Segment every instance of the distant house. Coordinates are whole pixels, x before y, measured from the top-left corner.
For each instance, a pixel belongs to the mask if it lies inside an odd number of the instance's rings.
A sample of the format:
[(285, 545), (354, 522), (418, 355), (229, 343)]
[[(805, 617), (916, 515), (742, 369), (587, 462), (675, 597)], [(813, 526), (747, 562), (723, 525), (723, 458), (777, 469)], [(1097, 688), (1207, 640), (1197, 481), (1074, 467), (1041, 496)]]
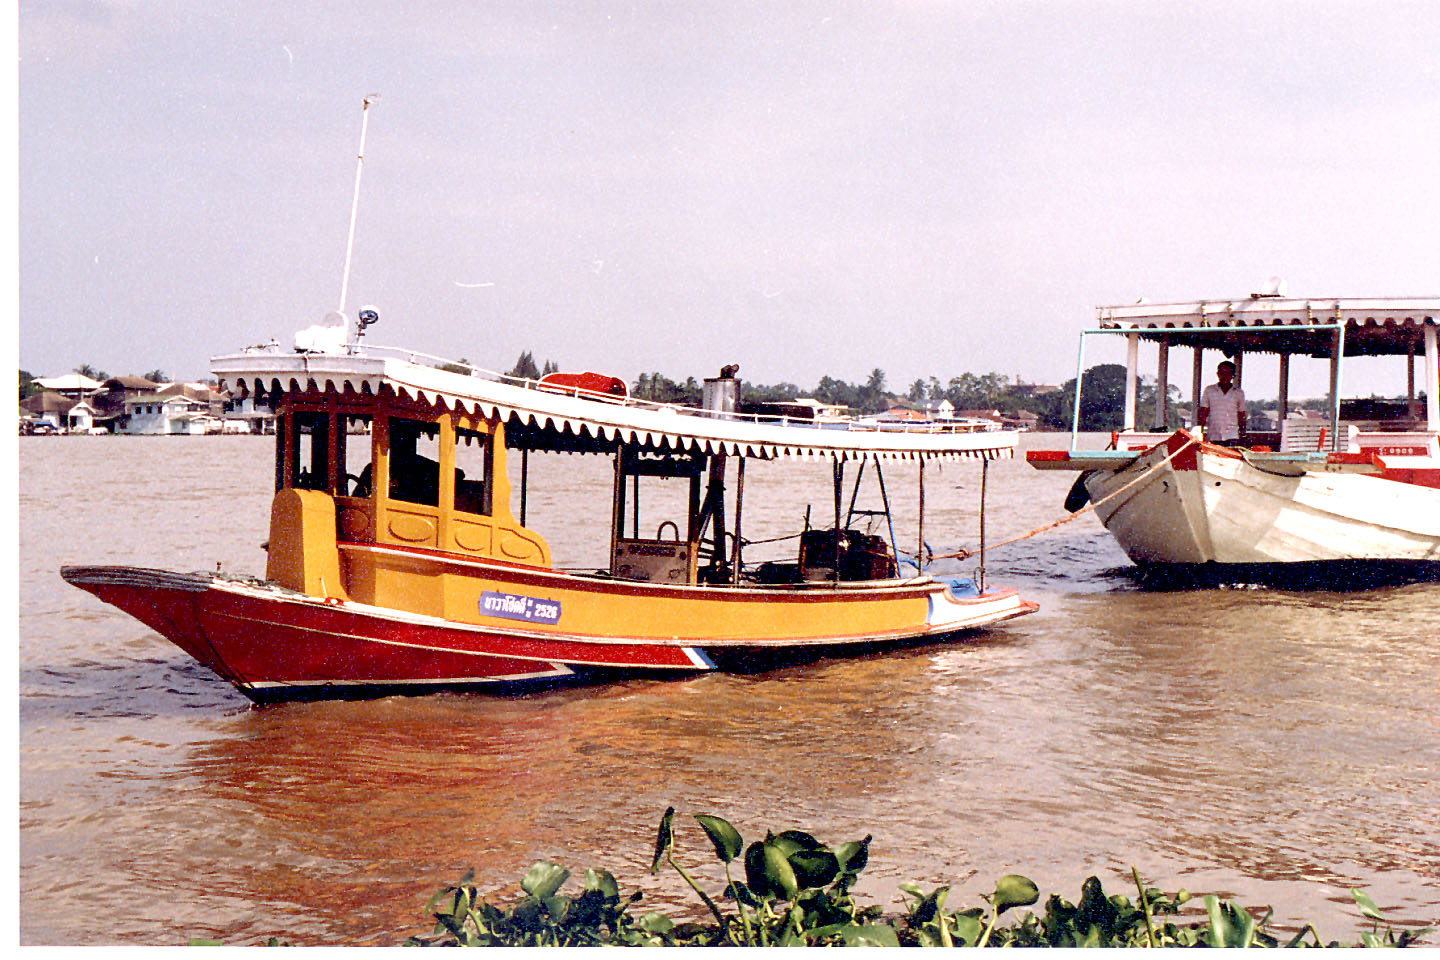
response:
[(72, 373), (57, 377), (36, 378), (33, 382), (44, 391), (50, 391), (77, 401), (87, 397), (104, 386), (101, 382), (78, 373)]
[(97, 411), (95, 419), (96, 424), (106, 427), (112, 432), (123, 432), (126, 414), (124, 403), (127, 399), (155, 392), (161, 385), (142, 377), (128, 376), (119, 376), (107, 379), (89, 401)]
[(226, 403), (224, 427), (224, 433), (274, 434), (275, 416), (273, 409), (267, 404), (257, 404), (253, 396), (242, 399), (232, 399)]
[(218, 418), (223, 417), (227, 398), (203, 382), (191, 382), (189, 383), (170, 383), (162, 384), (156, 389), (156, 393), (167, 396), (179, 395), (204, 404), (209, 415)]
[(1007, 387), (1006, 392), (1012, 395), (1026, 398), (1043, 396), (1052, 393), (1058, 392), (1061, 388), (1056, 385), (1027, 383), (1017, 378), (1016, 382)]
[(923, 410), (917, 408), (912, 405), (898, 405), (890, 407), (876, 418), (884, 421), (924, 422), (930, 420), (930, 415)]
[(1032, 431), (1036, 429), (1040, 420), (1037, 414), (1028, 410), (1019, 410), (1012, 414), (1005, 416), (1002, 422), (1005, 428)]
[(66, 413), (67, 431), (73, 434), (90, 434), (93, 428), (103, 433), (103, 428), (96, 428), (95, 422), (96, 410), (88, 401), (82, 400), (73, 405)]
[(824, 403), (815, 398), (807, 397), (799, 397), (789, 403), (806, 407), (813, 411), (812, 418), (817, 420), (836, 419), (841, 419), (845, 416), (846, 410), (845, 405)]
[(950, 419), (954, 417), (955, 413), (954, 405), (947, 398), (941, 398), (937, 400), (928, 402), (925, 406), (926, 411), (933, 417), (937, 419)]
[(166, 394), (158, 393), (141, 394), (124, 400), (125, 418), (124, 433), (134, 435), (151, 435), (202, 434), (220, 432), (223, 425), (219, 417), (212, 416), (208, 402), (192, 398), (179, 391)]
[(53, 391), (43, 391), (19, 402), (19, 408), (31, 422), (44, 422), (57, 431), (88, 433), (95, 424), (96, 409), (84, 400), (78, 400)]

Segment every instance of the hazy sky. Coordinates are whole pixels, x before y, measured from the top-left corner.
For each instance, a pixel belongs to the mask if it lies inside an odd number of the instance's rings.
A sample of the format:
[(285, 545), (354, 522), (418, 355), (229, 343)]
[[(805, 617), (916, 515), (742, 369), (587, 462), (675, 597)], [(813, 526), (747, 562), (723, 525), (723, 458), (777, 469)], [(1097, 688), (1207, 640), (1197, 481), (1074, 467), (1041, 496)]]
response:
[[(1076, 334), (1099, 304), (1243, 297), (1277, 274), (1298, 297), (1440, 295), (1440, 2), (809, 2), (270, 2), (266, 0), (21, 0), (19, 6), (20, 366), (54, 376), (86, 362), (116, 375), (160, 368), (178, 379), (208, 375), (208, 358), (274, 337), (284, 343), (338, 305), (363, 96), (373, 94), (348, 309), (374, 303), (383, 318), (369, 339), (508, 370), (523, 349), (572, 369), (704, 377), (735, 361), (748, 381), (812, 386), (822, 374), (860, 381), (876, 366), (899, 391), (915, 378), (990, 371), (1050, 383), (1074, 376)], [(1173, 380), (1188, 387), (1188, 360), (1172, 361)]]

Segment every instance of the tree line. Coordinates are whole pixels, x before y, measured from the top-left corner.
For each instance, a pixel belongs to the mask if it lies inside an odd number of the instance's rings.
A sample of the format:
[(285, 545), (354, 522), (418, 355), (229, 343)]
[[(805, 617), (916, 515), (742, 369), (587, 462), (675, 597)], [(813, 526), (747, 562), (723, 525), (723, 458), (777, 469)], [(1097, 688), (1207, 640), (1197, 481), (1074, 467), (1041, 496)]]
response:
[[(920, 408), (947, 400), (955, 411), (985, 410), (1015, 417), (1024, 412), (1034, 413), (1039, 428), (1069, 429), (1073, 419), (1074, 377), (1055, 390), (1037, 394), (1003, 374), (966, 372), (942, 381), (939, 377), (917, 378), (900, 394), (888, 389), (885, 371), (875, 367), (863, 382), (852, 383), (825, 374), (809, 391), (790, 381), (764, 385), (741, 379), (740, 396), (741, 404), (790, 401), (803, 396), (844, 408), (856, 416), (882, 413), (899, 400)], [(1101, 364), (1085, 370), (1081, 409), (1081, 429), (1087, 431), (1120, 429), (1124, 416), (1126, 368), (1121, 364)], [(631, 396), (652, 401), (698, 407), (702, 401), (702, 384), (693, 376), (678, 381), (658, 372), (641, 373), (630, 386)], [(508, 374), (535, 379), (560, 368), (548, 359), (542, 369), (537, 367), (532, 351), (524, 351)], [(1138, 385), (1138, 410), (1153, 410), (1156, 397), (1156, 380), (1141, 376)], [(1169, 387), (1167, 426), (1181, 426), (1178, 389)]]

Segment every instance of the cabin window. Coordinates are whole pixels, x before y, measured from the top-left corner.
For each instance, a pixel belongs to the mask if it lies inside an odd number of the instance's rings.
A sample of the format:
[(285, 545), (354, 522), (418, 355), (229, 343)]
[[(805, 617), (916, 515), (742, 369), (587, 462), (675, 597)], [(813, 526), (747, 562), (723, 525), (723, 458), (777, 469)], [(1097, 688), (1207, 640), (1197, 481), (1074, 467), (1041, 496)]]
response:
[(456, 428), (454, 459), (456, 472), (455, 477), (454, 509), (475, 514), (490, 515), (492, 511), (490, 485), (487, 481), (491, 475), (493, 464), (492, 434)]
[(371, 416), (367, 414), (340, 414), (340, 426), (336, 433), (337, 460), (342, 466), (339, 488), (339, 495), (355, 497), (369, 497), (372, 491), (372, 471)]
[(307, 411), (298, 411), (293, 414), (293, 438), (290, 446), (292, 487), (303, 489), (327, 490), (329, 486), (328, 478), (329, 460), (329, 416), (325, 412)]
[(391, 499), (429, 506), (438, 506), (439, 456), (439, 424), (392, 416), (389, 421), (389, 495)]

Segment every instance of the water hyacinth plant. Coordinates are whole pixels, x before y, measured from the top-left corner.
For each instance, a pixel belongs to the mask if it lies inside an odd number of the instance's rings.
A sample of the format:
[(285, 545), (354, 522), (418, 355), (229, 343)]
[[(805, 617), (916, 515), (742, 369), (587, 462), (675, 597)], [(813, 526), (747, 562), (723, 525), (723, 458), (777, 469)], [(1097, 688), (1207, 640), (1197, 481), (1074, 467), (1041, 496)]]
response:
[[(506, 908), (493, 905), (479, 896), (472, 872), (432, 897), (428, 907), (437, 924), (432, 936), (410, 938), (408, 945), (526, 946), (649, 945), (659, 946), (1264, 947), (1329, 946), (1309, 923), (1286, 941), (1266, 931), (1270, 910), (1258, 918), (1245, 908), (1211, 895), (1203, 896), (1204, 915), (1179, 916), (1192, 896), (1184, 890), (1172, 895), (1144, 885), (1137, 870), (1131, 870), (1139, 899), (1107, 893), (1096, 876), (1085, 881), (1077, 904), (1051, 894), (1041, 914), (1030, 911), (1002, 926), (1001, 917), (1039, 902), (1040, 891), (1030, 879), (1014, 873), (1001, 877), (983, 907), (946, 910), (948, 885), (928, 891), (910, 882), (899, 886), (906, 899), (904, 913), (887, 917), (878, 906), (858, 904), (850, 891), (869, 860), (870, 836), (830, 847), (800, 829), (771, 833), (748, 844), (729, 821), (710, 815), (694, 816), (720, 863), (725, 886), (712, 896), (676, 858), (674, 808), (661, 817), (650, 872), (673, 869), (695, 893), (713, 922), (678, 922), (653, 910), (637, 915), (630, 909), (643, 898), (639, 890), (622, 899), (616, 879), (606, 870), (587, 869), (578, 895), (560, 893), (571, 871), (546, 860), (533, 865), (519, 884), (524, 896)], [(1356, 907), (1375, 925), (1354, 945), (1404, 947), (1431, 931), (1382, 929), (1383, 914), (1363, 891), (1353, 890)]]

